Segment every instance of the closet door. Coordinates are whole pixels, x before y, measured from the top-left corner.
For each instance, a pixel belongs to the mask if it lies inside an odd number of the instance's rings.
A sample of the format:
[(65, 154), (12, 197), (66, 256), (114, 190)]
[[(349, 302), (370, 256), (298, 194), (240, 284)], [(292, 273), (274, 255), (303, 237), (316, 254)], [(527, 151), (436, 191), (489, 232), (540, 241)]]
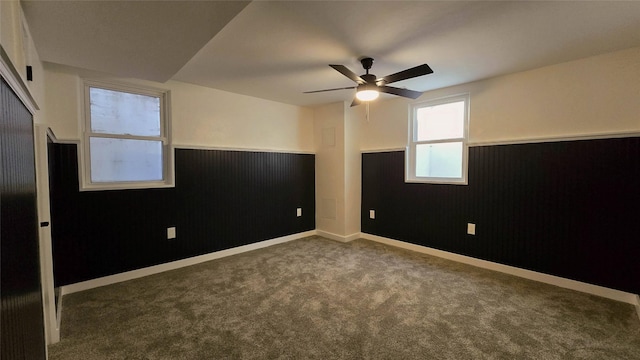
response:
[(1, 360), (28, 359), (46, 359), (46, 349), (44, 331), (39, 256), (33, 123), (32, 116), (3, 78), (0, 85), (0, 254), (0, 293), (1, 301), (0, 324), (0, 356)]

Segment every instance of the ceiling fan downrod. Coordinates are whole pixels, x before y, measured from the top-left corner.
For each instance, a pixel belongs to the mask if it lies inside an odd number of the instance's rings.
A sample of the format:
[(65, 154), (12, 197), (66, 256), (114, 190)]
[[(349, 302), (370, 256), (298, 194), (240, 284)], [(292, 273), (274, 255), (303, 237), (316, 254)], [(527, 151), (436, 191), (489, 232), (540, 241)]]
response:
[(369, 68), (370, 70), (373, 64), (374, 60), (375, 59), (368, 57), (364, 57), (366, 58), (361, 59), (361, 63), (363, 67), (366, 71), (366, 74), (369, 74)]
[(360, 76), (361, 79), (364, 80), (364, 84), (360, 84), (362, 85), (369, 84), (374, 84), (376, 83), (376, 79), (375, 75), (371, 74), (369, 74), (369, 71), (373, 65), (374, 59), (369, 57), (365, 57), (360, 60), (362, 65), (366, 72), (366, 74)]

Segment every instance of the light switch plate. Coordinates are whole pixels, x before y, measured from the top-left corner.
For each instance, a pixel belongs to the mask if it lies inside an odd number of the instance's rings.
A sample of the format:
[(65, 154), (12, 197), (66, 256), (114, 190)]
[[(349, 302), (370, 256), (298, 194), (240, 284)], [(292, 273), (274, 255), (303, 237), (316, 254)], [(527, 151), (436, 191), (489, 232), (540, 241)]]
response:
[(167, 228), (167, 239), (175, 239), (176, 237), (176, 227), (171, 227)]
[(371, 210), (370, 209), (369, 214), (370, 219), (375, 219), (375, 210)]
[(296, 210), (297, 217), (301, 217), (302, 215), (302, 208), (297, 208), (297, 212)]

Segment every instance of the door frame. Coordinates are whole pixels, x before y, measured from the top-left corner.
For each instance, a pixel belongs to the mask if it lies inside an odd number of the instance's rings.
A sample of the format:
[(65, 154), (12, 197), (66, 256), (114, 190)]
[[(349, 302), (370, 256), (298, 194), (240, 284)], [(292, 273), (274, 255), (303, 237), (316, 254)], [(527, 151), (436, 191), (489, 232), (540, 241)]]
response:
[(39, 230), (40, 259), (41, 279), (42, 286), (45, 333), (47, 344), (52, 344), (60, 341), (60, 319), (58, 310), (61, 308), (61, 304), (56, 308), (55, 286), (54, 279), (51, 229), (53, 224), (51, 222), (49, 182), (48, 151), (48, 138), (55, 143), (56, 139), (52, 131), (45, 124), (34, 124), (34, 139), (35, 149), (37, 194)]

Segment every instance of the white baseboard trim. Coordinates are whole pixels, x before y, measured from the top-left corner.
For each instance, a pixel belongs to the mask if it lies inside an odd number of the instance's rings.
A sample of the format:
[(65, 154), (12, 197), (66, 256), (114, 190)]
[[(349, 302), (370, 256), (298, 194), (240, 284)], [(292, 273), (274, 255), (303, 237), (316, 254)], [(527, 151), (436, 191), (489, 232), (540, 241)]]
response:
[(350, 235), (344, 236), (325, 231), (321, 230), (315, 230), (317, 231), (317, 235), (320, 236), (333, 240), (346, 243), (357, 239), (361, 237), (361, 233), (355, 233)]
[[(362, 238), (393, 246), (434, 256), (474, 266), (504, 273), (528, 279), (627, 303), (634, 305), (640, 321), (640, 296), (617, 290), (537, 272), (435, 249), (366, 233), (355, 233), (347, 236), (343, 236), (320, 230), (313, 230), (295, 234), (216, 252), (127, 272), (90, 280), (60, 287), (60, 302), (64, 295), (151, 275), (188, 266), (279, 244), (310, 236), (316, 235), (342, 242), (349, 242), (358, 238)], [(57, 318), (59, 328), (61, 315), (59, 312)], [(62, 303), (58, 307), (58, 313), (62, 307)]]
[(139, 269), (117, 274), (67, 285), (61, 287), (61, 298), (65, 295), (130, 280), (143, 277), (200, 263), (246, 252), (279, 244), (310, 236), (317, 235), (316, 229), (306, 232), (298, 233), (237, 247), (220, 251), (171, 262)]
[(573, 280), (506, 265), (444, 251), (400, 241), (365, 233), (361, 233), (362, 238), (393, 246), (418, 252), (466, 264), (478, 267), (500, 272), (556, 286), (586, 293), (610, 299), (635, 305), (640, 319), (640, 298), (635, 294)]

